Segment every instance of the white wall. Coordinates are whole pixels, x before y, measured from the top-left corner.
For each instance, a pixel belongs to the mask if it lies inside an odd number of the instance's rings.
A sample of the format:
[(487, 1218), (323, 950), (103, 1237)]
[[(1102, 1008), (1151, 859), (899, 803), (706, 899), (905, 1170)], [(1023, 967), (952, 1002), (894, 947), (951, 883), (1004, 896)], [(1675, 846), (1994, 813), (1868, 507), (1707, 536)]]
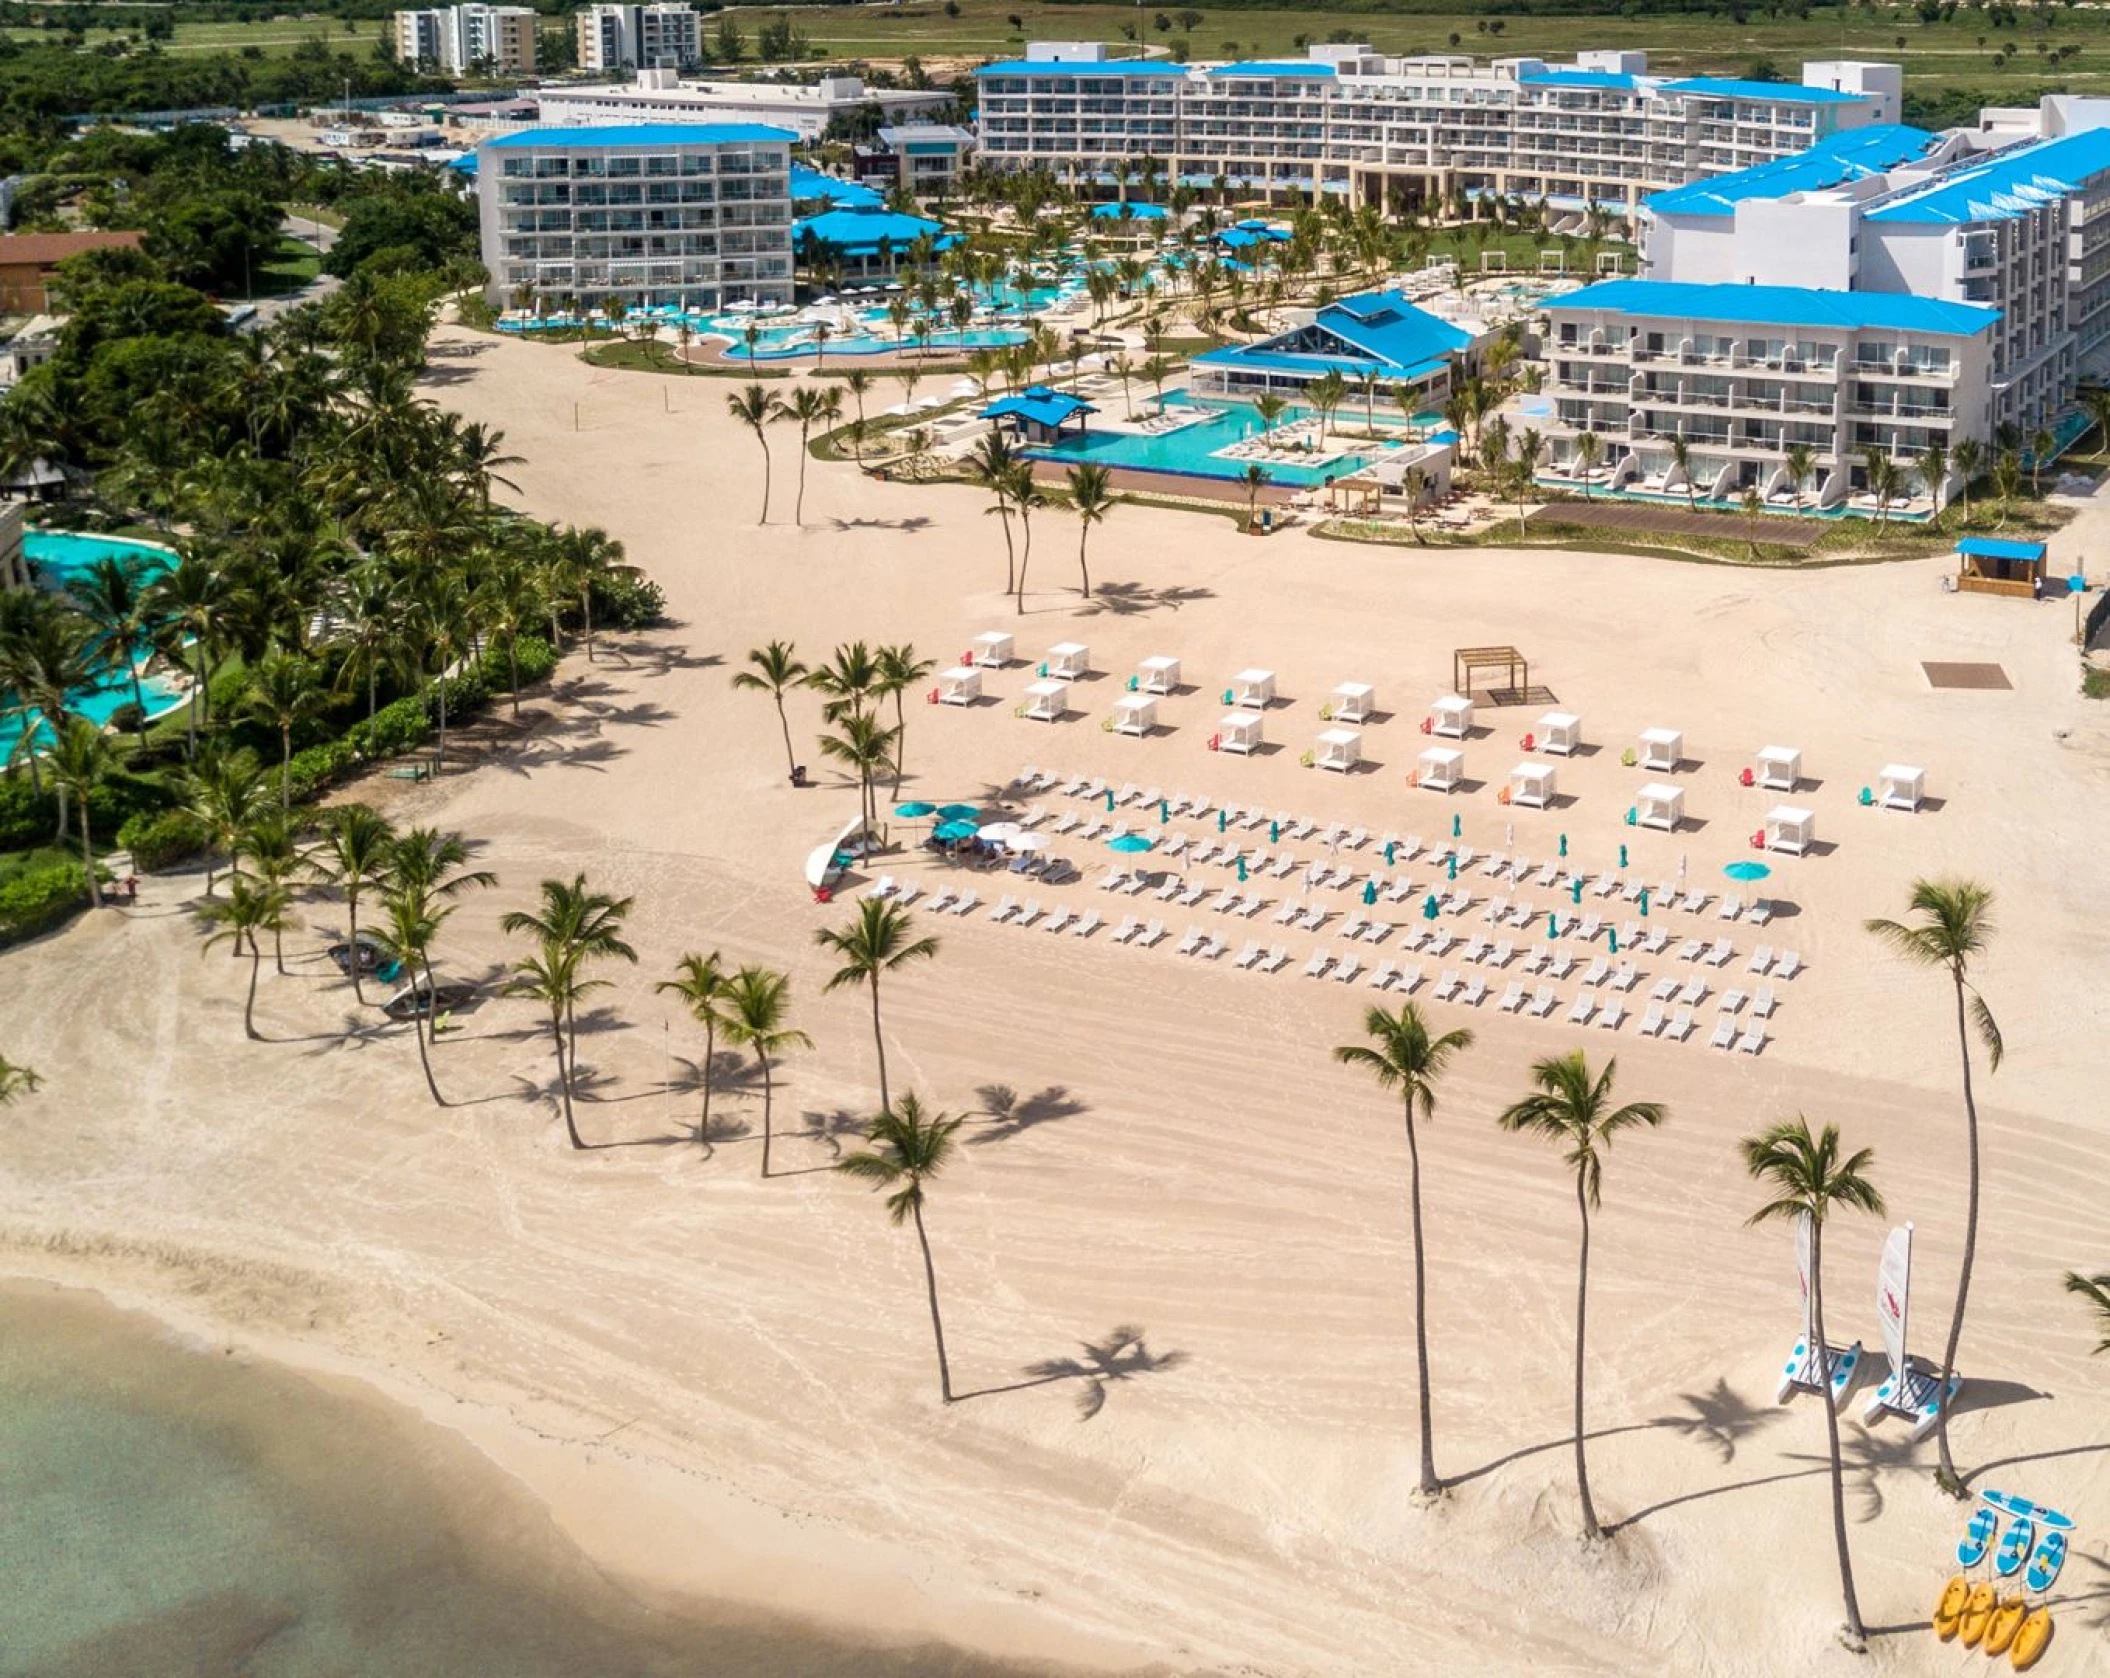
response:
[(1736, 207), (1732, 272), (1723, 277), (1739, 283), (1846, 290), (1854, 287), (1855, 261), (1851, 250), (1858, 207), (1844, 198), (1824, 196), (1804, 199), (1747, 200)]
[(1652, 279), (1697, 283), (1721, 283), (1735, 279), (1736, 247), (1734, 220), (1725, 216), (1681, 217), (1673, 215), (1652, 215), (1646, 243), (1647, 262), (1641, 276)]
[(1866, 61), (1839, 60), (1805, 62), (1801, 84), (1860, 95), (1876, 100), (1875, 106), (1857, 120), (1849, 118), (1840, 126), (1856, 126), (1864, 122), (1896, 123), (1901, 120), (1902, 96), (1902, 68), (1897, 64)]

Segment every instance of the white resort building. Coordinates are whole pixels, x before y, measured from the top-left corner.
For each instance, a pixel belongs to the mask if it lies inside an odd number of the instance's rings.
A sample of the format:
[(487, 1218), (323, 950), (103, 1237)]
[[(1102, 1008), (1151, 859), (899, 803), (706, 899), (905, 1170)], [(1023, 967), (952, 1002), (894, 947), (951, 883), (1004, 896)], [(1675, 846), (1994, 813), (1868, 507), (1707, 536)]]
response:
[(682, 80), (671, 69), (640, 69), (632, 83), (542, 86), (537, 92), (540, 120), (546, 125), (626, 123), (760, 123), (788, 130), (804, 143), (821, 139), (834, 118), (876, 109), (891, 123), (942, 110), (954, 102), (949, 90), (874, 89), (857, 76), (824, 76), (812, 82), (753, 82)]
[(394, 51), (400, 61), (458, 74), (486, 69), (507, 76), (532, 73), (536, 67), (536, 13), (531, 7), (463, 4), (450, 7), (399, 11), (394, 14)]
[(591, 74), (658, 68), (689, 69), (702, 59), (701, 20), (692, 5), (659, 3), (651, 4), (594, 4), (581, 9), (575, 17), (578, 68)]
[(793, 135), (782, 129), (752, 125), (644, 125), (527, 130), (486, 141), (477, 152), (482, 256), (489, 273), (486, 298), (501, 308), (531, 296), (536, 307), (563, 310), (618, 299), (627, 307), (676, 304), (688, 309), (718, 310), (740, 301), (790, 303), (793, 292), (792, 213), (789, 173)]
[(1314, 45), (1303, 60), (1190, 67), (1150, 60), (1109, 60), (1100, 43), (1029, 44), (1026, 59), (988, 65), (977, 71), (981, 158), (992, 169), (1044, 168), (1072, 184), (1112, 184), (1116, 170), (1147, 158), (1184, 184), (1206, 188), (1220, 179), (1241, 191), (1289, 195), (1345, 194), (1356, 204), (1491, 193), (1538, 199), (1575, 211), (1594, 204), (1623, 216), (1647, 193), (1794, 153), (1847, 128), (1897, 121), (1901, 86), (1898, 66), (1850, 61), (1805, 64), (1801, 83), (1651, 76), (1641, 51), (1584, 53), (1569, 67), (1519, 57), (1483, 64), (1466, 57), (1387, 58), (1364, 45)]

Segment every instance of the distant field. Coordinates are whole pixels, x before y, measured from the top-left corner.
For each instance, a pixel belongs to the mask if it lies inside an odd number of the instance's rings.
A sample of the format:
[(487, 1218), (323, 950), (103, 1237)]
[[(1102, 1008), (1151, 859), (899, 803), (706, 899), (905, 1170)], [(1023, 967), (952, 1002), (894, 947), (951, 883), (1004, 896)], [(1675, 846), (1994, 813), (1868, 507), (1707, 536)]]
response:
[[(359, 19), (357, 34), (345, 34), (343, 20), (316, 18), (228, 22), (178, 23), (173, 41), (162, 43), (162, 51), (184, 55), (235, 51), (253, 45), (269, 56), (284, 56), (302, 41), (319, 37), (336, 49), (366, 50), (386, 26), (381, 20)], [(0, 32), (21, 44), (52, 43), (59, 39), (57, 32), (17, 26)], [(109, 30), (90, 30), (84, 39), (92, 47), (133, 32), (121, 27)]]

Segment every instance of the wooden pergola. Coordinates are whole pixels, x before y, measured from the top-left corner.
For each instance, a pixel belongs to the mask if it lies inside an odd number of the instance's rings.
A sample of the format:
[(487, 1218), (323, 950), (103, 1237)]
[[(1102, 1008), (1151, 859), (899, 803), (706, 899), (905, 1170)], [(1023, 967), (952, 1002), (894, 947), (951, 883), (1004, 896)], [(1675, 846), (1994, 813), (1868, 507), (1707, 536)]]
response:
[(1506, 687), (1486, 689), (1490, 702), (1497, 704), (1523, 702), (1530, 691), (1529, 661), (1514, 646), (1462, 647), (1454, 650), (1453, 690), (1470, 698), (1473, 691), (1471, 683), (1474, 671), (1503, 669), (1509, 678)]

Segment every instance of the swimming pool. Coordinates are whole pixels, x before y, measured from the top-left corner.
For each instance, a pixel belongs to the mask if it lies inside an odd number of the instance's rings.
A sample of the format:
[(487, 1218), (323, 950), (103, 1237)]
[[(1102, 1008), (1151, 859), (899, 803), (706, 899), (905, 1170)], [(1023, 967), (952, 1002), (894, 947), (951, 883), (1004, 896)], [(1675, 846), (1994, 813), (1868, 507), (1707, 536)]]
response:
[[(1212, 416), (1174, 431), (1152, 436), (1092, 430), (1054, 444), (1025, 449), (1025, 457), (1074, 464), (1089, 462), (1115, 468), (1242, 483), (1249, 461), (1220, 458), (1221, 450), (1249, 437), (1258, 438), (1263, 427), (1252, 407), (1237, 402), (1199, 402), (1175, 392), (1165, 399), (1166, 409), (1194, 408)], [(1365, 446), (1309, 466), (1264, 462), (1268, 485), (1304, 488), (1349, 476), (1392, 450)], [(1276, 424), (1275, 430), (1314, 415), (1310, 408), (1290, 407)]]

